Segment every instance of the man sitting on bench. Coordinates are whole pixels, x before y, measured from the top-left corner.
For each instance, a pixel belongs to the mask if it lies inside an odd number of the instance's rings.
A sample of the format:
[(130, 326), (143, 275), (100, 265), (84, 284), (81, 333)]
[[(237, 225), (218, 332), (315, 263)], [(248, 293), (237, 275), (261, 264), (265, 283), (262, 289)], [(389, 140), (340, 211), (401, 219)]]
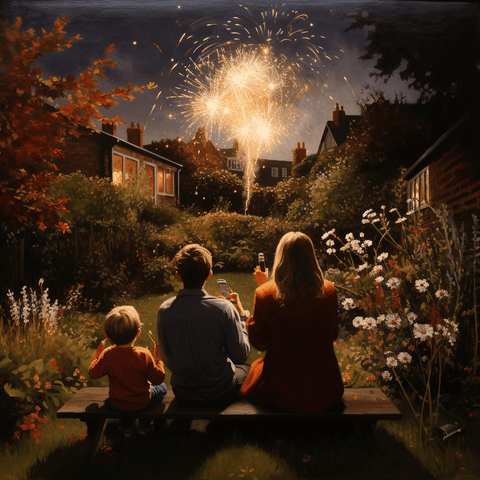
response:
[(244, 321), (241, 316), (246, 320), (244, 312), (237, 294), (232, 293), (231, 300), (236, 299), (236, 303), (209, 295), (204, 289), (205, 284), (212, 274), (212, 256), (208, 250), (196, 244), (190, 244), (181, 249), (173, 259), (178, 279), (184, 286), (177, 296), (165, 301), (160, 307), (158, 317), (158, 331), (159, 345), (165, 365), (172, 371), (171, 384), (177, 400), (182, 404), (194, 404), (218, 406), (226, 405), (236, 399), (239, 390), (251, 366), (245, 364), (250, 352), (250, 347)]

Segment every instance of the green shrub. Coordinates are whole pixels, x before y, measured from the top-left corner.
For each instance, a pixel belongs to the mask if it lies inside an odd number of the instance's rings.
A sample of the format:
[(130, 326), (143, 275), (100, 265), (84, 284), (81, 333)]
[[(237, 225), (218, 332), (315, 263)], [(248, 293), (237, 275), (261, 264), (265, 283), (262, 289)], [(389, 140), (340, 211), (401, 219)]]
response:
[(64, 220), (69, 226), (95, 224), (105, 226), (111, 226), (134, 227), (140, 215), (151, 203), (151, 197), (145, 186), (144, 174), (142, 170), (137, 177), (122, 186), (114, 185), (109, 178), (87, 177), (80, 173), (76, 173), (65, 176), (57, 183), (50, 185), (49, 195), (52, 199), (69, 198), (66, 207), (70, 212), (63, 215)]
[(275, 187), (261, 187), (257, 184), (253, 184), (252, 193), (247, 213), (251, 215), (259, 216), (264, 217), (268, 217), (271, 213), (274, 205), (276, 201)]
[(149, 261), (141, 270), (141, 277), (137, 280), (140, 286), (140, 290), (144, 293), (165, 293), (173, 290), (176, 281), (175, 272), (171, 262), (168, 257), (162, 256)]
[(88, 319), (83, 322), (81, 333), (70, 330), (64, 322), (64, 312), (73, 314), (73, 305), (63, 306), (50, 300), (48, 289), (41, 289), (39, 296), (33, 289), (28, 294), (25, 286), (18, 300), (15, 299), (13, 293), (9, 294), (10, 311), (9, 320), (1, 319), (0, 328), (0, 412), (2, 440), (17, 439), (25, 433), (38, 434), (46, 414), (50, 416), (81, 387), (87, 384), (87, 368), (90, 362), (92, 353), (90, 347), (92, 339), (87, 334), (88, 330), (96, 331), (96, 320)]
[(190, 243), (199, 243), (211, 251), (217, 268), (224, 268), (229, 271), (245, 270), (252, 269), (258, 262), (257, 256), (258, 252), (265, 252), (268, 264), (269, 258), (273, 262), (274, 253), (278, 242), (283, 235), (291, 229), (291, 225), (283, 220), (270, 217), (266, 218), (223, 212), (214, 212), (203, 216), (189, 218), (180, 224), (176, 224), (158, 234), (157, 240), (161, 249), (170, 259), (183, 246)]
[(182, 205), (187, 206), (193, 206), (205, 212), (211, 211), (217, 204), (220, 198), (222, 198), (230, 203), (233, 211), (240, 212), (244, 210), (243, 201), (243, 184), (241, 179), (236, 175), (226, 170), (216, 170), (205, 168), (201, 168), (187, 179), (182, 187), (181, 196)]

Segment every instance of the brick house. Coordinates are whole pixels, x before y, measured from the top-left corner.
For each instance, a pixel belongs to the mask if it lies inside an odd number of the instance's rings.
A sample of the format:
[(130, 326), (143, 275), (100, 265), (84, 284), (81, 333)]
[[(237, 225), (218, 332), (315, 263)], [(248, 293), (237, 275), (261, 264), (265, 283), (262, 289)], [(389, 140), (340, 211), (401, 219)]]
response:
[(319, 156), (344, 143), (352, 127), (363, 118), (362, 115), (346, 115), (343, 105), (340, 108), (338, 103), (336, 103), (335, 109), (332, 114), (332, 120), (326, 123), (321, 139), (317, 154)]
[(428, 220), (428, 207), (439, 208), (443, 203), (452, 215), (457, 223), (463, 222), (468, 223), (472, 222), (471, 214), (480, 215), (480, 152), (478, 141), (480, 133), (478, 118), (476, 112), (470, 112), (462, 117), (448, 130), (405, 172), (403, 177), (407, 182), (407, 199), (409, 211), (425, 211)]
[[(281, 181), (285, 180), (291, 176), (292, 163), (288, 161), (269, 159), (258, 159), (255, 170), (256, 174), (255, 179), (255, 183), (262, 187), (271, 186), (275, 186)], [(228, 170), (241, 178), (244, 176), (245, 165), (245, 161), (239, 153), (239, 149), (238, 142), (235, 140), (231, 148), (219, 149), (220, 153), (225, 159)]]
[(147, 150), (143, 148), (143, 130), (138, 123), (136, 127), (132, 121), (131, 127), (127, 128), (127, 142), (116, 136), (116, 128), (112, 125), (103, 125), (102, 131), (95, 131), (86, 127), (80, 129), (78, 138), (73, 136), (66, 139), (66, 144), (68, 153), (63, 161), (57, 165), (61, 173), (67, 174), (79, 171), (87, 177), (94, 177), (94, 176), (111, 178), (114, 184), (120, 185), (143, 168), (150, 186), (153, 201), (157, 204), (177, 205), (179, 198), (179, 176), (182, 165)]

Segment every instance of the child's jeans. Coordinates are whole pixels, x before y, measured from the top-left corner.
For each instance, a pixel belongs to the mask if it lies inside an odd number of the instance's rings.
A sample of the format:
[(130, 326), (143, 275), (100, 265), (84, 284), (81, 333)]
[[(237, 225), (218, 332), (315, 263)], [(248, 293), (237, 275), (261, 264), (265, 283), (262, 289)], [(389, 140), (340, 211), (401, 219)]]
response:
[[(145, 411), (156, 405), (162, 401), (165, 396), (167, 392), (167, 387), (164, 383), (157, 385), (151, 385), (150, 387), (151, 397), (149, 402), (146, 406), (139, 410), (131, 411), (133, 410), (123, 410), (118, 408), (110, 401), (111, 406), (116, 410), (121, 412), (136, 413), (140, 413)], [(133, 427), (134, 420), (128, 419), (121, 419), (122, 426), (125, 428), (129, 428)], [(139, 423), (140, 427), (145, 427), (150, 425), (150, 420), (146, 419), (139, 419)]]

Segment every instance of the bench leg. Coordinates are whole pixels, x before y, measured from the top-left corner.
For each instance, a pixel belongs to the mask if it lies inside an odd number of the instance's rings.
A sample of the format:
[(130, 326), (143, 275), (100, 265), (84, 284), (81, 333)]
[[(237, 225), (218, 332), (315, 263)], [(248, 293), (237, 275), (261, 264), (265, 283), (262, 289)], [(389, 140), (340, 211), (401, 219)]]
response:
[(105, 419), (90, 420), (86, 420), (85, 422), (87, 426), (87, 437), (83, 441), (80, 451), (79, 455), (79, 459), (92, 458), (96, 451), (100, 440), (105, 428), (107, 421), (106, 417)]
[(377, 422), (372, 423), (363, 421), (353, 421), (355, 432), (359, 440), (364, 444), (368, 454), (374, 458), (380, 458), (380, 453), (378, 445), (373, 429)]

